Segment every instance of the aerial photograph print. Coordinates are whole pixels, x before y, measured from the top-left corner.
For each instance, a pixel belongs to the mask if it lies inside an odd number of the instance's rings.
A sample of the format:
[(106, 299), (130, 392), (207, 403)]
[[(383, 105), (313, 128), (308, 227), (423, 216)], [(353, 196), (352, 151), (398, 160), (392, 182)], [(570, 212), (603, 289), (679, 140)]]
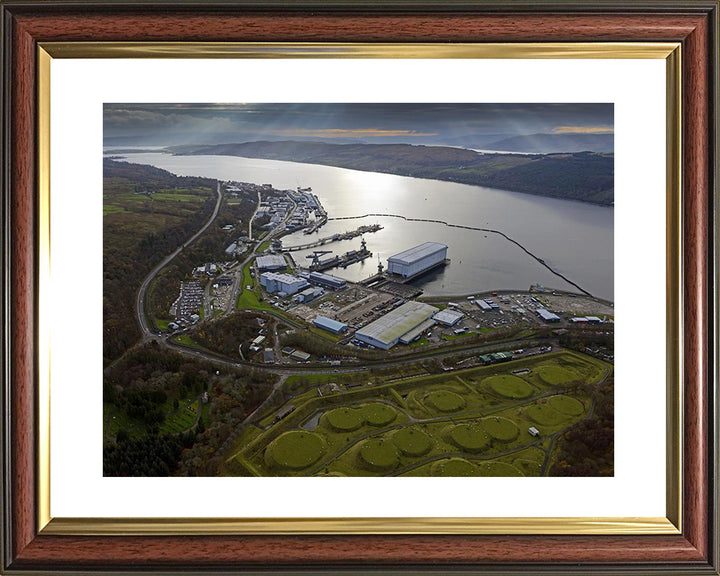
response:
[(549, 476), (614, 476), (614, 107), (613, 103), (105, 103), (103, 111), (103, 475), (108, 476), (540, 477)]

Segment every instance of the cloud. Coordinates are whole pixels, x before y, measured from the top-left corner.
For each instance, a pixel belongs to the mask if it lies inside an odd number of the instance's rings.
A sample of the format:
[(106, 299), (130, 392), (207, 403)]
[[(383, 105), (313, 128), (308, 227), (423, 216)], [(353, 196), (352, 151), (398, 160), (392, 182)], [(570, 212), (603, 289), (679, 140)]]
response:
[(413, 137), (434, 136), (438, 134), (434, 133), (427, 133), (410, 130), (385, 130), (372, 128), (364, 129), (313, 129), (290, 128), (286, 129), (269, 130), (270, 133), (280, 136), (312, 137), (323, 138), (351, 138), (374, 137), (397, 137), (402, 136)]
[(610, 134), (614, 133), (614, 129), (612, 127), (602, 126), (558, 126), (553, 128), (552, 132), (558, 134)]

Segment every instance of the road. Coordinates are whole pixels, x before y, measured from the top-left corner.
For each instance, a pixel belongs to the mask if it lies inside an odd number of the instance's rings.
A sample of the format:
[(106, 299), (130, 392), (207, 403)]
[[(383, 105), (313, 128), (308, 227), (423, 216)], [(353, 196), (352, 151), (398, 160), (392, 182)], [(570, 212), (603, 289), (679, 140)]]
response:
[(257, 192), (258, 203), (255, 210), (252, 215), (249, 221), (248, 226), (248, 236), (249, 240), (253, 240), (252, 223), (255, 218), (261, 204), (262, 200), (260, 191)]
[(172, 253), (161, 261), (148, 275), (142, 283), (138, 292), (136, 300), (136, 314), (138, 322), (142, 332), (142, 343), (155, 337), (147, 321), (145, 314), (145, 298), (147, 289), (160, 270), (170, 262), (186, 247), (196, 240), (200, 235), (204, 233), (217, 216), (222, 202), (222, 194), (220, 180), (217, 183), (217, 201), (213, 213), (205, 224), (189, 239)]
[[(291, 199), (293, 206), (282, 221), (262, 238), (262, 242), (255, 246), (251, 252), (240, 264), (236, 266), (237, 271), (225, 309), (225, 315), (233, 313), (238, 295), (246, 288), (243, 284), (243, 272), (244, 268), (252, 259), (256, 257), (259, 246), (274, 236), (281, 231), (284, 231), (286, 222), (292, 217), (297, 208), (297, 203)], [(257, 208), (251, 219), (249, 227), (250, 231), (250, 237), (252, 240), (252, 222), (257, 212)], [(258, 209), (261, 201), (260, 193), (258, 191)]]

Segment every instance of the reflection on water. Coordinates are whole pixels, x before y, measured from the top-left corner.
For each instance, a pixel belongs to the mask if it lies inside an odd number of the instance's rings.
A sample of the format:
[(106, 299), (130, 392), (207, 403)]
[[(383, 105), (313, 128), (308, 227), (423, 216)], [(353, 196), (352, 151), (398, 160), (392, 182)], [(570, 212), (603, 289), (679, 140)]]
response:
[[(454, 183), (299, 163), (220, 156), (173, 156), (165, 154), (143, 153), (126, 155), (129, 161), (153, 165), (177, 174), (270, 184), (279, 189), (311, 186), (332, 218), (376, 213), (399, 214), (416, 218), (432, 218), (463, 225), (480, 226), (501, 230), (525, 246), (559, 272), (596, 296), (613, 300), (614, 270), (613, 208)], [(387, 257), (425, 241), (437, 241), (449, 245), (450, 265), (418, 279), (426, 294), (470, 294), (474, 292), (503, 289), (525, 289), (535, 283), (562, 289), (574, 289), (508, 241), (494, 234), (449, 228), (439, 224), (407, 222), (390, 217), (352, 220), (330, 221), (313, 236), (297, 232), (282, 239), (286, 246), (308, 243), (311, 239), (353, 229), (363, 224), (380, 223), (385, 229), (365, 237), (373, 257), (363, 262), (328, 272), (350, 280), (360, 280), (377, 272), (378, 254), (385, 265)], [(339, 254), (360, 247), (360, 237), (323, 247)], [(297, 263), (305, 264), (308, 251), (292, 252)]]

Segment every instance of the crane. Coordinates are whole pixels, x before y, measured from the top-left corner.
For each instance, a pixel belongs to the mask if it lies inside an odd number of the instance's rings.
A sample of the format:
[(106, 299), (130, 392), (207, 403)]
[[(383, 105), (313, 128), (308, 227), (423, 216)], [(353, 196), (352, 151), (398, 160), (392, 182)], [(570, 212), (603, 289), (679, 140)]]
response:
[(313, 251), (313, 255), (307, 255), (306, 258), (308, 259), (312, 259), (311, 266), (312, 267), (320, 265), (320, 261), (319, 257), (326, 254), (331, 254), (333, 251), (325, 250), (319, 250)]

